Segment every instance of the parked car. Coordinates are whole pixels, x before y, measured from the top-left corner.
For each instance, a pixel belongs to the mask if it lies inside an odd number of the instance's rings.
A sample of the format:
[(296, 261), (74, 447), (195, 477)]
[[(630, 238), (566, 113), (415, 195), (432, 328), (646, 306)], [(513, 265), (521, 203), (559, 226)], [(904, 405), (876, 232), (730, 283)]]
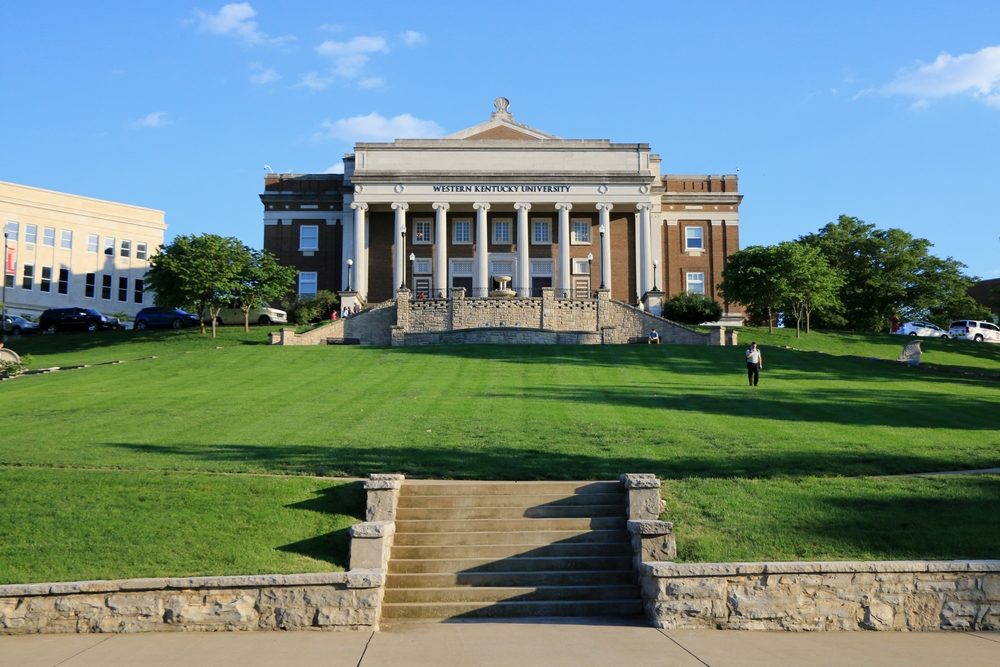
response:
[(896, 334), (913, 336), (918, 337), (930, 337), (949, 338), (948, 332), (934, 324), (926, 321), (913, 321), (902, 324)]
[(122, 329), (122, 325), (116, 317), (106, 316), (96, 310), (76, 307), (51, 309), (43, 312), (39, 319), (38, 328), (42, 331), (48, 333), (54, 333), (58, 331), (88, 331)]
[(201, 320), (198, 316), (178, 308), (168, 307), (149, 307), (141, 310), (135, 315), (133, 329), (140, 330), (159, 328), (168, 328), (179, 329), (185, 327), (199, 326)]
[(988, 322), (972, 320), (958, 320), (951, 323), (948, 334), (953, 338), (971, 340), (979, 342), (987, 341), (1000, 343), (1000, 327), (994, 324)]
[[(268, 307), (254, 308), (249, 310), (249, 322), (262, 325), (277, 324), (287, 324), (287, 314), (285, 311)], [(238, 324), (242, 325), (244, 322), (244, 316), (243, 312), (239, 307), (233, 308), (223, 308), (216, 319), (216, 324)], [(208, 320), (208, 312), (204, 315)]]
[(6, 315), (3, 321), (3, 325), (2, 329), (4, 333), (12, 335), (31, 334), (38, 333), (38, 325), (27, 320), (19, 316), (13, 315)]

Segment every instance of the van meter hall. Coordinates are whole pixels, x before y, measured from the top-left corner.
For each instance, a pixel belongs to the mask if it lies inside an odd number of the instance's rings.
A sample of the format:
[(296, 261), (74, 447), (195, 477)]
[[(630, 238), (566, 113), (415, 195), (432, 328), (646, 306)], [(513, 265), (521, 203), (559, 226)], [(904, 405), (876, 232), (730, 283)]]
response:
[[(361, 342), (405, 344), (476, 340), (476, 336), (423, 338), (418, 335), (498, 328), (585, 334), (563, 342), (627, 342), (652, 326), (672, 327), (659, 317), (664, 299), (683, 292), (701, 293), (720, 302), (728, 320), (738, 324), (741, 314), (716, 293), (727, 256), (739, 249), (739, 195), (736, 175), (661, 175), (661, 158), (646, 144), (560, 138), (516, 121), (501, 96), (489, 120), (440, 139), (398, 139), (390, 143), (359, 143), (344, 158), (344, 174), (267, 174), (264, 194), (264, 247), (299, 270), (297, 293), (305, 298), (322, 289), (341, 293), (342, 306), (362, 308), (361, 316), (393, 307), (405, 295), (407, 311), (367, 318)], [(667, 331), (666, 342), (681, 342), (692, 330)], [(528, 337), (528, 342), (555, 342), (554, 336)]]

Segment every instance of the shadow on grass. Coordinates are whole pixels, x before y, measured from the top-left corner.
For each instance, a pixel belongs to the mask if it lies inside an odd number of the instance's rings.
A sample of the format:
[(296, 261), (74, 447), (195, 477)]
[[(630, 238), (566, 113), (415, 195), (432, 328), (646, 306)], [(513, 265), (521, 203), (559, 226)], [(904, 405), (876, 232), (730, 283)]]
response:
[[(229, 444), (215, 445), (182, 444), (164, 445), (119, 442), (105, 444), (139, 453), (176, 457), (212, 465), (235, 464), (258, 466), (264, 470), (283, 473), (340, 476), (365, 476), (371, 473), (402, 473), (414, 478), (528, 481), (533, 480), (577, 480), (616, 479), (624, 472), (654, 473), (664, 479), (681, 479), (693, 477), (752, 477), (767, 478), (802, 475), (823, 476), (887, 475), (951, 470), (957, 468), (947, 450), (938, 449), (933, 456), (872, 451), (764, 451), (752, 449), (731, 454), (709, 450), (702, 455), (672, 456), (661, 458), (570, 453), (538, 449), (496, 447), (491, 449), (465, 448), (453, 446), (437, 448), (410, 446), (339, 447), (316, 445), (294, 445)], [(1000, 465), (999, 456), (991, 462), (978, 462), (972, 467), (979, 468)]]
[[(365, 506), (363, 484), (359, 482), (351, 482), (323, 488), (315, 497), (285, 506), (290, 508), (324, 513), (330, 515), (347, 515), (363, 521)], [(350, 541), (348, 526), (334, 531), (277, 547), (279, 551), (298, 554), (329, 563), (348, 569)]]

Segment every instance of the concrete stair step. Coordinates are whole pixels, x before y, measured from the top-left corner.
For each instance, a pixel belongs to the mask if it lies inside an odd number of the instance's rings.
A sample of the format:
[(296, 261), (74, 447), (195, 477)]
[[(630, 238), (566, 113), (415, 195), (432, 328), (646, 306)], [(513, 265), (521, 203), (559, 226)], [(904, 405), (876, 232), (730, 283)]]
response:
[(403, 588), (407, 589), (428, 587), (439, 588), (460, 586), (477, 587), (505, 587), (580, 586), (631, 585), (636, 584), (636, 573), (630, 568), (618, 570), (584, 571), (478, 572), (444, 573), (396, 573), (390, 572), (387, 576), (387, 590)]
[(410, 533), (415, 532), (491, 532), (539, 530), (543, 531), (560, 530), (605, 530), (609, 529), (624, 530), (626, 523), (625, 516), (620, 517), (574, 518), (532, 518), (510, 519), (471, 519), (449, 520), (396, 520), (396, 532)]
[(398, 506), (400, 509), (423, 508), (471, 507), (517, 507), (524, 508), (544, 506), (610, 505), (617, 504), (624, 506), (626, 498), (623, 492), (614, 493), (589, 493), (577, 495), (553, 494), (526, 494), (442, 495), (401, 495)]
[(397, 531), (394, 537), (393, 555), (397, 546), (424, 545), (496, 545), (507, 544), (530, 545), (543, 545), (557, 542), (561, 544), (592, 543), (604, 544), (619, 543), (629, 544), (629, 534), (624, 530), (609, 529), (595, 530), (586, 529), (566, 530), (542, 530), (491, 532), (403, 532), (397, 523)]
[(607, 543), (587, 542), (574, 543), (467, 545), (393, 545), (391, 555), (393, 560), (461, 558), (495, 559), (513, 557), (568, 557), (591, 556), (617, 556), (632, 557), (632, 550), (626, 542)]
[(432, 588), (392, 589), (386, 591), (383, 603), (425, 603), (470, 602), (525, 601), (582, 601), (639, 599), (639, 588), (635, 585), (610, 585), (578, 586), (498, 587), (454, 587)]
[(522, 617), (554, 617), (607, 616), (636, 616), (642, 613), (642, 604), (637, 598), (624, 600), (592, 601), (537, 601), (438, 603), (385, 603), (382, 608), (383, 618), (392, 619), (499, 618)]
[(473, 519), (567, 518), (625, 517), (625, 508), (621, 503), (611, 505), (575, 505), (557, 506), (513, 507), (399, 508), (396, 515), (397, 522), (412, 520), (448, 520)]
[(623, 490), (619, 481), (590, 482), (494, 482), (472, 481), (431, 481), (407, 480), (401, 489), (401, 497), (429, 495), (513, 495), (536, 494), (561, 494), (567, 496), (578, 494), (603, 493), (619, 493)]
[(477, 558), (465, 558), (390, 560), (388, 573), (444, 573), (541, 571), (608, 570), (625, 569), (632, 566), (632, 558), (627, 556), (537, 557), (515, 557), (501, 559)]

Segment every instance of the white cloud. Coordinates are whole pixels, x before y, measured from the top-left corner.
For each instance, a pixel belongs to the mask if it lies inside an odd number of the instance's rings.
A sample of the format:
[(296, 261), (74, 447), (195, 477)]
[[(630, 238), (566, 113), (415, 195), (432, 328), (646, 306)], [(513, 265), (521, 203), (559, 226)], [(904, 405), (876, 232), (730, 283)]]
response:
[(166, 126), (171, 123), (167, 113), (163, 111), (152, 112), (130, 124), (136, 128), (158, 128)]
[(408, 30), (403, 33), (402, 38), (403, 41), (406, 46), (414, 46), (428, 43), (428, 39), (426, 35), (420, 32), (412, 30)]
[(925, 106), (931, 99), (955, 95), (970, 95), (1000, 109), (1000, 46), (989, 46), (977, 52), (953, 56), (946, 53), (939, 55), (931, 64), (922, 64), (902, 72), (891, 82), (881, 89), (882, 94), (901, 95), (914, 98), (916, 107)]
[(330, 166), (322, 173), (333, 174), (344, 174), (344, 164), (342, 161), (338, 163)]
[(359, 79), (358, 86), (363, 89), (376, 89), (384, 87), (385, 81), (380, 77), (367, 77)]
[(323, 122), (321, 131), (315, 134), (313, 138), (317, 140), (336, 139), (352, 143), (359, 141), (391, 141), (398, 138), (430, 138), (439, 137), (444, 134), (443, 128), (433, 121), (419, 119), (407, 113), (387, 118), (375, 112), (369, 114)]
[(315, 72), (309, 72), (302, 76), (297, 86), (308, 88), (311, 90), (323, 90), (327, 88), (331, 82), (330, 78), (322, 76)]
[(332, 40), (325, 41), (316, 48), (316, 51), (322, 55), (335, 56), (333, 57), (349, 56), (361, 53), (388, 52), (388, 48), (384, 38), (363, 35), (359, 35), (347, 41), (340, 42)]
[(278, 37), (270, 37), (259, 29), (254, 19), (257, 11), (247, 2), (226, 4), (215, 14), (206, 13), (200, 10), (194, 10), (200, 30), (214, 34), (232, 36), (251, 44), (276, 43), (286, 42), (295, 38), (290, 36)]
[(265, 85), (277, 81), (282, 77), (272, 68), (266, 67), (258, 63), (251, 63), (249, 67), (252, 73), (249, 78), (250, 82), (256, 85)]
[(368, 61), (368, 56), (363, 54), (354, 54), (352, 55), (342, 56), (338, 57), (332, 71), (339, 76), (347, 78), (354, 78), (360, 75)]

